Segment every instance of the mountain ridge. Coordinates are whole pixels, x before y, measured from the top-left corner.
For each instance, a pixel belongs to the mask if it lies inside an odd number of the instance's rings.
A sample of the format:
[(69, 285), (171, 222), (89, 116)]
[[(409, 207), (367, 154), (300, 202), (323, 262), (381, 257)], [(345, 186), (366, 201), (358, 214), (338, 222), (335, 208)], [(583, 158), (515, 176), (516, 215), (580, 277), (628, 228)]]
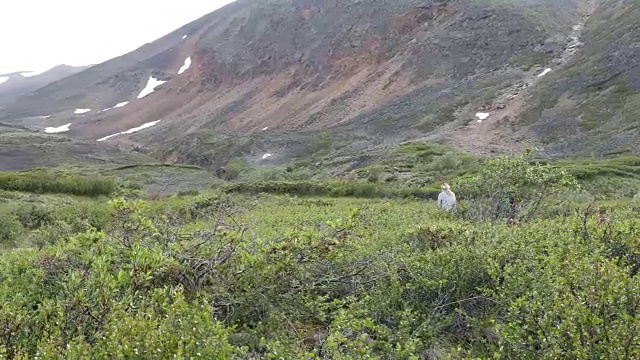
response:
[[(7, 79), (0, 84), (0, 106), (7, 105), (14, 101), (21, 96), (30, 93), (57, 81), (83, 71), (92, 66), (73, 66), (64, 64), (60, 64), (40, 73), (32, 74), (34, 72), (22, 71), (7, 73), (0, 75), (0, 79), (3, 77)], [(29, 74), (27, 77), (23, 74)]]

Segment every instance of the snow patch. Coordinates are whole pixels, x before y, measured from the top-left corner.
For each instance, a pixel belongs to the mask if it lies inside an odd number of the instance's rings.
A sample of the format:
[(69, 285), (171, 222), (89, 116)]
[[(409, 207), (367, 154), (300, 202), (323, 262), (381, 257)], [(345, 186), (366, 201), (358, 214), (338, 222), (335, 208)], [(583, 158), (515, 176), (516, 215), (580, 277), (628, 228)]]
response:
[(4, 83), (10, 79), (7, 77), (0, 77), (0, 84)]
[(143, 98), (150, 94), (154, 92), (157, 87), (167, 82), (165, 81), (158, 80), (151, 76), (148, 81), (147, 85), (145, 87), (137, 97), (138, 99)]
[(115, 133), (117, 134), (113, 134), (102, 138), (97, 140), (99, 142), (104, 141), (108, 139), (116, 136), (122, 134), (120, 133)]
[(50, 117), (51, 117), (51, 115), (48, 115), (44, 116), (40, 116), (38, 117), (42, 119), (46, 119)]
[(182, 38), (183, 40), (187, 38), (187, 35), (184, 35)]
[(265, 127), (261, 130), (263, 131), (267, 131), (269, 128), (270, 127)]
[(547, 74), (553, 70), (549, 68), (546, 69), (541, 73), (537, 76), (540, 77), (541, 77)]
[(478, 112), (475, 116), (481, 121), (486, 119), (491, 115), (488, 113)]
[(31, 77), (36, 76), (42, 74), (48, 70), (48, 69), (45, 70), (29, 72), (27, 72), (19, 73), (24, 77)]
[(149, 122), (142, 125), (141, 126), (132, 128), (126, 131), (110, 135), (103, 138), (97, 140), (98, 142), (107, 140), (108, 139), (119, 135), (126, 134), (130, 134), (150, 127), (155, 125), (156, 124), (162, 120), (156, 120), (158, 121)]
[(118, 108), (125, 106), (130, 102), (128, 101), (123, 102), (119, 103), (112, 107), (102, 110), (102, 112), (105, 112), (113, 109)]
[(70, 122), (69, 124), (63, 125), (59, 127), (48, 127), (44, 130), (46, 134), (47, 133), (58, 133), (65, 132), (69, 131), (69, 128), (71, 124)]
[(91, 109), (76, 109), (74, 112), (74, 114), (83, 114), (91, 111)]
[(189, 57), (184, 61), (184, 65), (179, 69), (178, 74), (182, 74), (183, 73), (190, 68), (191, 64), (191, 57)]
[(273, 154), (268, 153), (266, 155), (265, 153), (262, 157), (263, 160), (267, 159), (273, 156), (271, 155)]
[(149, 122), (142, 125), (141, 126), (130, 129), (122, 133), (123, 134), (129, 134), (145, 129), (155, 125), (156, 124), (162, 120), (156, 120), (158, 121)]
[(484, 121), (482, 120), (477, 120), (477, 123), (481, 123)]

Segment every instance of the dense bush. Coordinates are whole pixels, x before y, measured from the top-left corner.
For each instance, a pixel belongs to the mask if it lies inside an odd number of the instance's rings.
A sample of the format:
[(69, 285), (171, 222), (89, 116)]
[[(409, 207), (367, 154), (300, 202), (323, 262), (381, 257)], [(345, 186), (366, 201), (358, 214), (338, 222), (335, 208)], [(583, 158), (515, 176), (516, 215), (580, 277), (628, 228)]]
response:
[[(464, 219), (438, 209), (434, 202), (411, 199), (425, 190), (397, 190), (370, 183), (269, 182), (232, 184), (223, 195), (200, 194), (163, 199), (153, 203), (116, 198), (103, 207), (96, 200), (51, 211), (51, 207), (26, 207), (17, 212), (0, 213), (0, 242), (4, 233), (9, 242), (23, 235), (36, 247), (5, 251), (0, 258), (0, 358), (103, 359), (117, 358), (290, 359), (640, 359), (640, 212), (633, 203), (609, 203), (600, 207), (545, 209), (545, 216), (534, 216), (514, 227), (473, 217)], [(565, 175), (517, 158), (489, 162), (484, 180), (502, 174), (510, 191), (536, 197), (540, 178), (562, 187)], [(335, 196), (329, 200), (267, 195), (238, 195), (231, 192)], [(522, 170), (531, 176), (523, 180), (516, 176)]]
[(32, 204), (30, 206), (21, 208), (16, 211), (16, 215), (19, 220), (24, 228), (31, 230), (37, 229), (52, 223), (55, 221), (54, 209), (46, 206)]
[[(41, 235), (48, 231), (52, 240), (39, 251), (17, 250), (0, 258), (0, 325), (0, 351), (8, 357), (75, 358), (105, 359), (114, 357), (251, 359), (268, 358), (324, 359), (382, 358), (393, 359), (497, 358), (537, 359), (578, 358), (636, 359), (640, 355), (637, 313), (640, 309), (640, 283), (636, 274), (640, 265), (640, 220), (633, 210), (618, 209), (603, 221), (594, 211), (513, 227), (456, 220), (446, 213), (433, 213), (427, 224), (401, 231), (394, 226), (408, 225), (406, 216), (424, 207), (422, 203), (403, 200), (360, 200), (359, 206), (346, 213), (334, 214), (339, 203), (274, 198), (251, 214), (265, 225), (251, 230), (241, 220), (250, 214), (239, 214), (233, 199), (199, 196), (187, 205), (151, 212), (144, 202), (112, 201), (112, 219), (104, 232), (91, 231), (72, 234), (69, 229), (50, 224), (38, 229)], [(313, 226), (287, 226), (321, 214), (333, 214)], [(264, 213), (270, 207), (279, 213)]]
[(337, 182), (292, 181), (290, 182), (277, 182), (238, 183), (229, 184), (223, 189), (229, 193), (238, 193), (257, 194), (261, 193), (282, 194), (305, 196), (355, 197), (364, 198), (406, 198), (411, 197), (427, 199), (436, 199), (440, 190), (433, 188), (404, 188), (396, 189), (373, 183)]
[(514, 157), (501, 157), (488, 160), (476, 174), (458, 181), (460, 199), (466, 200), (467, 204), (463, 205), (461, 213), (469, 218), (487, 220), (511, 219), (513, 221), (530, 221), (536, 216), (542, 207), (549, 205), (545, 201), (551, 199), (558, 203), (565, 199), (559, 196), (565, 191), (578, 189), (578, 184), (575, 178), (565, 171), (548, 165), (533, 162), (531, 151)]
[(10, 247), (14, 245), (18, 239), (18, 236), (22, 233), (23, 229), (21, 223), (17, 217), (13, 213), (5, 211), (0, 211), (0, 248), (6, 247)]
[(66, 239), (72, 234), (90, 229), (104, 229), (110, 220), (111, 214), (110, 209), (106, 204), (90, 201), (80, 201), (63, 205), (56, 205), (45, 203), (14, 203), (0, 207), (0, 244), (4, 247), (27, 246), (32, 245), (41, 247), (46, 244), (52, 244)]
[(113, 178), (63, 174), (57, 174), (46, 171), (33, 171), (21, 173), (0, 173), (0, 189), (11, 191), (20, 191), (38, 193), (55, 193), (86, 196), (96, 196), (113, 194), (119, 187), (117, 181)]

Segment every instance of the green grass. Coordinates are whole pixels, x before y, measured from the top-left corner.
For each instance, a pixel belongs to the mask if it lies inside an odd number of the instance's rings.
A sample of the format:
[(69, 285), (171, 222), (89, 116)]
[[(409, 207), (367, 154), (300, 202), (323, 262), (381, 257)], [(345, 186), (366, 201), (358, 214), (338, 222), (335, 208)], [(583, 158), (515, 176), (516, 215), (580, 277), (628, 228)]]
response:
[(457, 151), (447, 146), (422, 142), (410, 142), (399, 146), (377, 160), (371, 165), (355, 171), (360, 177), (378, 182), (385, 182), (394, 187), (438, 187), (440, 182), (449, 182), (453, 179), (476, 170), (480, 164), (479, 159), (474, 156)]
[(611, 159), (599, 160), (582, 160), (578, 159), (573, 161), (565, 160), (558, 162), (556, 166), (564, 168), (580, 180), (587, 180), (599, 177), (611, 177), (634, 178), (640, 179), (640, 157), (635, 157), (629, 156), (627, 157), (619, 157)]

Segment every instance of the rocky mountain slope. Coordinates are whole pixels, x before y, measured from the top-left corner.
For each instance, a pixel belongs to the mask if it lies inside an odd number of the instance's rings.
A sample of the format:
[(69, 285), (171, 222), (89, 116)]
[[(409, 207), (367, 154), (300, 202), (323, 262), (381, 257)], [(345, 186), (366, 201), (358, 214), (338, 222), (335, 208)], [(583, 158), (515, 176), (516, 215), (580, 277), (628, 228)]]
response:
[[(305, 153), (325, 135), (348, 149), (344, 152), (352, 153), (413, 138), (452, 143), (477, 153), (513, 151), (528, 145), (539, 145), (551, 154), (571, 154), (612, 147), (611, 137), (628, 151), (638, 151), (637, 133), (620, 133), (637, 120), (639, 5), (635, 0), (277, 0), (239, 0), (137, 50), (22, 96), (0, 111), (0, 121), (39, 129), (70, 124), (68, 136), (143, 147), (163, 160), (179, 160), (213, 167), (235, 155), (258, 161), (268, 154), (269, 160), (290, 159)], [(34, 118), (52, 115), (45, 121)], [(611, 136), (601, 135), (605, 127)]]
[(640, 149), (640, 1), (603, 0), (599, 2), (592, 15), (586, 22), (580, 41), (580, 48), (566, 65), (560, 67), (529, 93), (527, 104), (517, 119), (518, 130), (526, 136), (537, 138), (544, 146), (546, 152), (552, 155), (579, 154), (593, 155), (628, 153), (638, 153)]

